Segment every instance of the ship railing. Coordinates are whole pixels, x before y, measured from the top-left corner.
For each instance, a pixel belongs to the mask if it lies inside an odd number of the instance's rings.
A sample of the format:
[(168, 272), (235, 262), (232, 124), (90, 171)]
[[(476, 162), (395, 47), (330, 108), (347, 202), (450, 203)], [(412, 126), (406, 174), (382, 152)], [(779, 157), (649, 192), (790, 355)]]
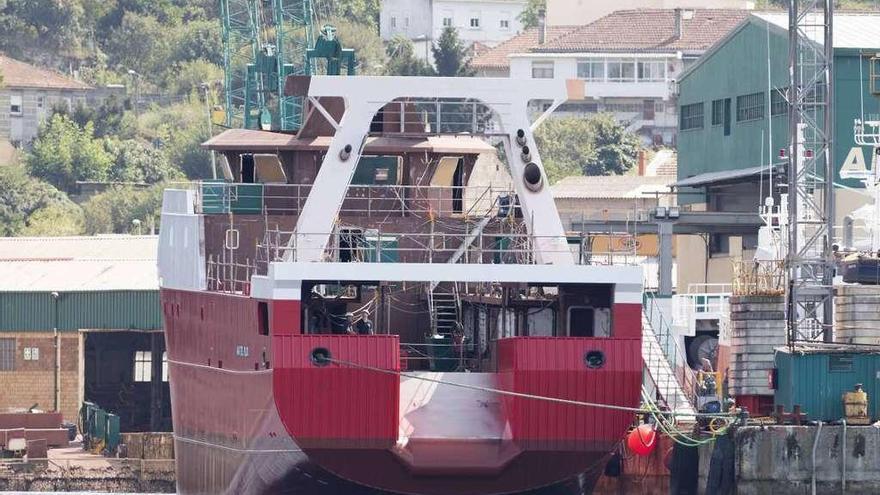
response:
[(452, 134), (491, 135), (500, 133), (501, 129), (497, 115), (489, 106), (477, 100), (461, 99), (436, 99), (402, 99), (386, 104), (378, 115), (378, 123), (382, 125), (373, 133), (382, 135), (391, 134), (429, 135)]
[(257, 273), (258, 266), (256, 262), (246, 258), (243, 263), (235, 261), (232, 255), (228, 255), (225, 249), (221, 255), (217, 257), (209, 255), (206, 265), (207, 272), (206, 277), (207, 287), (209, 291), (239, 294), (250, 294), (251, 277)]
[[(515, 193), (510, 186), (486, 185), (468, 186), (373, 184), (351, 184), (339, 209), (339, 216), (412, 216), (425, 218), (448, 217), (480, 217), (488, 215), (521, 217), (521, 209), (517, 203)], [(203, 214), (300, 215), (312, 190), (313, 184), (258, 183), (237, 183), (218, 180), (179, 184), (172, 186), (197, 190), (195, 209), (196, 213)]]
[[(603, 265), (638, 265), (641, 259), (633, 249), (594, 252), (589, 250), (590, 244), (587, 236), (534, 236), (526, 233), (502, 231), (496, 232), (481, 231), (473, 235), (466, 227), (462, 227), (456, 232), (399, 232), (343, 227), (332, 233), (307, 234), (273, 229), (266, 230), (263, 241), (256, 245), (258, 264), (303, 259), (317, 259), (328, 262), (446, 263), (453, 259), (456, 263), (475, 264), (535, 264), (539, 262), (536, 252), (539, 248), (545, 256), (566, 253), (576, 264)], [(325, 248), (313, 248), (297, 240), (314, 236), (324, 236), (329, 238)], [(320, 253), (312, 253), (316, 249), (321, 249)]]
[(452, 343), (400, 343), (400, 350), (401, 368), (407, 370), (414, 370), (425, 369), (433, 371), (460, 371), (471, 370), (470, 365), (466, 356), (472, 346), (466, 339), (455, 343), (454, 338)]
[[(679, 335), (674, 330), (671, 321), (664, 315), (662, 305), (654, 294), (650, 292), (645, 292), (644, 305), (645, 314), (653, 329), (653, 333), (662, 351), (663, 356), (658, 356), (653, 359), (666, 359), (672, 374), (668, 377), (653, 377), (655, 381), (660, 380), (674, 380), (692, 406), (696, 402), (697, 390), (699, 382), (695, 371), (688, 363), (686, 355), (679, 342)], [(671, 403), (675, 401), (675, 396), (665, 398), (669, 407), (674, 410), (683, 405)], [(658, 387), (669, 390), (672, 383), (657, 383)], [(657, 369), (656, 363), (646, 363), (649, 369)]]

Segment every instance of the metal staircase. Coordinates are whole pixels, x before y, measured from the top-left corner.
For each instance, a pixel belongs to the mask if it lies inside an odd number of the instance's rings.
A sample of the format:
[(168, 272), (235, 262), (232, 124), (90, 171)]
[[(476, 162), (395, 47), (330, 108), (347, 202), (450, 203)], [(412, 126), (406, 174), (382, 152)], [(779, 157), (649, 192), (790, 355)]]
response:
[(696, 398), (696, 389), (697, 381), (695, 372), (689, 367), (684, 354), (678, 346), (670, 326), (663, 316), (653, 296), (647, 294), (642, 314), (642, 353), (646, 371), (643, 383), (643, 387), (648, 395), (657, 399), (659, 403), (664, 404), (671, 410), (683, 415), (695, 414), (694, 402)]
[(458, 328), (460, 324), (460, 301), (457, 287), (454, 283), (451, 291), (432, 287), (428, 295), (429, 306), (431, 317), (431, 330), (434, 335), (452, 335)]

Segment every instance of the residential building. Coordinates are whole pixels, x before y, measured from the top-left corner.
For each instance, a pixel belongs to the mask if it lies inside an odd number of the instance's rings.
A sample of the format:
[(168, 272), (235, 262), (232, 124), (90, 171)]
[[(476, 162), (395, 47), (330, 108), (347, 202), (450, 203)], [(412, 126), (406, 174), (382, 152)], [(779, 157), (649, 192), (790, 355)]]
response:
[(453, 27), (457, 29), (459, 37), (468, 45), (479, 43), (492, 47), (518, 33), (523, 29), (518, 17), (526, 5), (526, 0), (383, 0), (380, 13), (380, 34), (383, 40), (389, 40), (396, 36), (401, 35), (413, 41), (416, 45), (415, 54), (430, 60), (430, 46), (441, 34), (446, 27)]
[(76, 422), (82, 401), (90, 401), (118, 415), (122, 431), (169, 431), (171, 414), (157, 270), (158, 236), (107, 235), (94, 237), (0, 238), (0, 359), (0, 410), (36, 407), (40, 410), (61, 412), (66, 421)]
[(584, 25), (594, 21), (617, 10), (648, 9), (700, 8), (705, 9), (753, 9), (755, 2), (750, 0), (546, 0), (546, 21), (548, 26), (575, 25)]
[(4, 80), (0, 88), (0, 139), (6, 139), (17, 147), (27, 144), (35, 138), (41, 122), (50, 114), (53, 107), (60, 104), (70, 108), (86, 103), (91, 86), (49, 70), (40, 68), (5, 56), (0, 55), (0, 74)]
[[(506, 70), (511, 78), (536, 78), (581, 79), (584, 83), (586, 100), (565, 102), (554, 114), (585, 115), (609, 111), (632, 132), (638, 133), (646, 144), (660, 145), (674, 144), (678, 121), (676, 103), (675, 82), (678, 75), (747, 16), (747, 11), (718, 9), (643, 9), (616, 11), (586, 25), (578, 27), (560, 26), (528, 31), (476, 57), (472, 63), (481, 75), (500, 75)], [(549, 107), (550, 102), (535, 101), (535, 111)]]
[[(788, 148), (789, 121), (787, 99), (789, 80), (788, 15), (782, 12), (767, 13), (755, 12), (749, 16), (691, 67), (679, 76), (678, 202), (694, 210), (755, 213), (770, 194), (779, 205), (778, 183), (787, 179), (782, 170), (786, 160), (779, 152)], [(834, 15), (833, 102), (833, 165), (836, 172), (855, 155), (871, 166), (871, 149), (856, 146), (853, 134), (854, 120), (861, 116), (880, 113), (880, 100), (869, 92), (869, 59), (880, 50), (880, 13), (839, 12)], [(683, 273), (679, 273), (679, 288), (691, 283), (731, 282), (733, 259), (751, 259), (757, 244), (757, 231), (752, 235), (736, 236), (718, 234), (703, 238), (687, 236), (679, 242), (680, 249), (693, 263), (682, 265)], [(835, 191), (836, 223), (866, 201), (856, 190), (839, 187)], [(853, 188), (859, 188), (858, 182), (841, 179), (838, 172), (834, 182)]]

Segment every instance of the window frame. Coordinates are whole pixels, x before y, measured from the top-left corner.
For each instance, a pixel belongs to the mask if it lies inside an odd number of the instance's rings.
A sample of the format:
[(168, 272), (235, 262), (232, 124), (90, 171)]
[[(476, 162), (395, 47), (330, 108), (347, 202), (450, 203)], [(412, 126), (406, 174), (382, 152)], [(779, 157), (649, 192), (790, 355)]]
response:
[(443, 17), (441, 23), (443, 28), (449, 27), (453, 27), (453, 22), (454, 22), (452, 17)]
[(736, 119), (737, 123), (747, 122), (760, 120), (765, 117), (765, 93), (763, 91), (736, 96)]
[(479, 11), (471, 11), (468, 24), (469, 29), (473, 30), (477, 30), (481, 29), (481, 17)]
[[(633, 83), (637, 81), (636, 59), (616, 58), (618, 59), (608, 59), (606, 62), (606, 80), (609, 82), (626, 82)], [(619, 76), (612, 76), (612, 65), (619, 65), (621, 70)], [(631, 76), (626, 76), (624, 68), (628, 67), (631, 72)]]
[[(605, 82), (607, 73), (606, 60), (602, 58), (584, 58), (582, 59), (577, 59), (576, 64), (576, 72), (578, 79), (579, 79), (589, 82)], [(597, 66), (601, 68), (601, 76), (596, 76), (591, 70)], [(586, 75), (586, 72), (582, 72), (582, 66), (590, 67), (589, 75)]]
[[(685, 105), (681, 105), (679, 112), (679, 131), (685, 131), (704, 129), (705, 113), (705, 102), (697, 102)], [(693, 114), (688, 113), (691, 110), (695, 110)], [(697, 108), (700, 111), (696, 112)], [(684, 124), (688, 122), (687, 126)]]
[(0, 340), (0, 372), (14, 372), (16, 369), (15, 363), (16, 353), (16, 339), (13, 337), (2, 337)]
[(132, 381), (135, 383), (148, 383), (152, 381), (152, 352), (150, 351), (136, 350), (133, 357), (133, 372)]
[(14, 92), (10, 94), (9, 107), (9, 114), (12, 116), (19, 116), (23, 115), (23, 95), (20, 93)]
[[(636, 78), (637, 82), (662, 82), (666, 81), (667, 75), (667, 69), (665, 60), (644, 59), (646, 60), (637, 60), (636, 65)], [(661, 75), (653, 75), (653, 68), (650, 72), (652, 73), (650, 77), (645, 78), (642, 73), (644, 67), (660, 68)]]
[(725, 98), (713, 100), (712, 99), (711, 118), (710, 122), (712, 127), (720, 127), (724, 125), (724, 104)]
[[(532, 79), (555, 79), (555, 62), (551, 60), (550, 61), (542, 60), (532, 60), (530, 70)], [(536, 70), (540, 70), (543, 75), (549, 70), (549, 77), (545, 76), (547, 75), (536, 76)], [(536, 67), (540, 65), (544, 65), (544, 67)]]

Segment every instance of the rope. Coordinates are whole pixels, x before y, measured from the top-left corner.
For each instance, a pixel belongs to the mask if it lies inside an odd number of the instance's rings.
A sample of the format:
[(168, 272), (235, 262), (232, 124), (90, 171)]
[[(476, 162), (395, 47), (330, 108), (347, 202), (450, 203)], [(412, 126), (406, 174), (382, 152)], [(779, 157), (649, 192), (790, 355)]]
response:
[[(491, 393), (506, 396), (536, 400), (568, 405), (605, 409), (642, 414), (651, 414), (674, 415), (679, 414), (672, 411), (659, 411), (655, 409), (632, 407), (567, 399), (516, 392), (466, 384), (452, 382), (404, 372), (386, 369), (340, 360), (327, 356), (322, 356), (319, 361), (376, 372), (461, 388)], [(680, 413), (690, 417), (735, 417), (734, 413)]]

